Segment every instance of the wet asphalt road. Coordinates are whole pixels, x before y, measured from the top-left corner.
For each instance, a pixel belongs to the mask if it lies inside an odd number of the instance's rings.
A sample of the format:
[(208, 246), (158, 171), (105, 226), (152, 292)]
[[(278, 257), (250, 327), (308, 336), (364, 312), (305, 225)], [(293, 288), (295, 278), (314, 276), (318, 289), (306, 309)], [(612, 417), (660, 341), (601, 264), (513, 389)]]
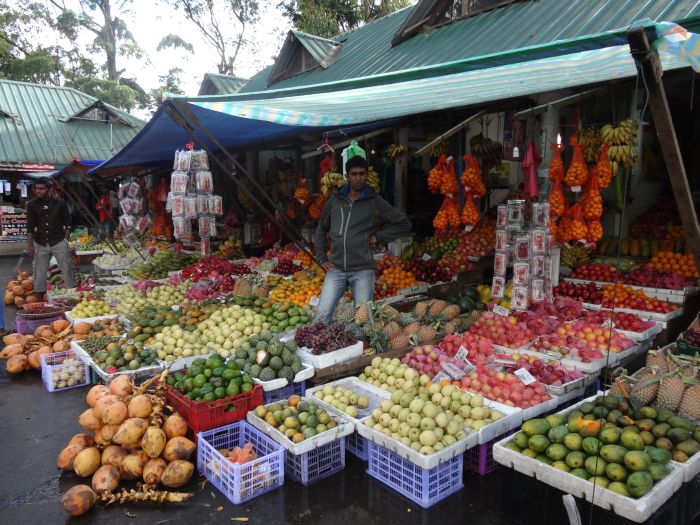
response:
[[(56, 457), (71, 437), (80, 431), (76, 418), (87, 406), (84, 400), (88, 388), (79, 388), (53, 394), (45, 391), (38, 373), (33, 371), (10, 377), (0, 365), (0, 525), (106, 524), (139, 524), (160, 525), (180, 523), (205, 524), (237, 523), (231, 518), (248, 517), (251, 524), (363, 524), (392, 525), (437, 523), (444, 525), (469, 523), (474, 525), (539, 524), (566, 524), (568, 520), (561, 504), (562, 493), (516, 472), (501, 468), (484, 478), (469, 472), (464, 473), (464, 489), (426, 511), (365, 474), (366, 464), (348, 453), (344, 471), (308, 488), (290, 480), (281, 488), (239, 505), (233, 505), (213, 485), (199, 486), (203, 478), (197, 475), (181, 490), (195, 492), (194, 499), (183, 505), (133, 504), (107, 507), (97, 504), (90, 512), (78, 518), (70, 518), (60, 508), (60, 496), (72, 486), (84, 482), (71, 473), (62, 473), (55, 468)], [(686, 512), (689, 500), (684, 489), (668, 504), (657, 524), (691, 523)], [(583, 523), (624, 523), (613, 515), (596, 510), (590, 515), (588, 505), (580, 504)], [(0, 283), (5, 284), (12, 276), (16, 260), (0, 259)], [(14, 308), (5, 311), (6, 326), (14, 327)], [(696, 499), (700, 486), (696, 483), (692, 489)]]

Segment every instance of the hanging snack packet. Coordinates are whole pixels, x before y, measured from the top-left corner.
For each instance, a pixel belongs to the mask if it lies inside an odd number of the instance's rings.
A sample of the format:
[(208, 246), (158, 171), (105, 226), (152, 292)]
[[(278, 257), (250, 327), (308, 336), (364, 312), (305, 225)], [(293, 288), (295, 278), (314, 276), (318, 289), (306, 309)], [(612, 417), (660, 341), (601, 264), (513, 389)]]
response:
[(196, 196), (196, 213), (200, 215), (205, 214), (209, 214), (209, 195), (202, 195), (200, 194)]
[(213, 180), (212, 175), (210, 171), (200, 171), (196, 173), (196, 188), (197, 192), (211, 194), (213, 190)]
[(173, 172), (171, 176), (170, 188), (171, 192), (176, 193), (186, 193), (188, 184), (188, 177), (187, 173), (181, 172)]
[(209, 196), (208, 206), (209, 212), (217, 216), (223, 215), (223, 200), (222, 196), (218, 195)]
[(184, 210), (183, 214), (186, 219), (196, 219), (198, 215), (197, 210), (197, 196), (189, 195), (183, 198), (184, 206)]

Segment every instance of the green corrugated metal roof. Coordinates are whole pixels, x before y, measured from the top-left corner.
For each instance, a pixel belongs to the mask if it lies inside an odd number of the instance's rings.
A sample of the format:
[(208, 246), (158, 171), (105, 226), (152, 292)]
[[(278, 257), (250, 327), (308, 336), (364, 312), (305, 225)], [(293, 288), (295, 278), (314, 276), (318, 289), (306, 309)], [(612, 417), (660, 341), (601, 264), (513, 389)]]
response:
[(237, 93), (248, 80), (234, 76), (210, 73), (206, 73), (204, 77), (197, 96), (220, 95)]
[(0, 162), (19, 163), (43, 163), (60, 165), (69, 163), (74, 157), (82, 159), (105, 159), (116, 153), (136, 135), (145, 122), (123, 111), (105, 104), (105, 108), (124, 123), (115, 122), (110, 125), (100, 122), (75, 119), (75, 115), (94, 106), (98, 99), (69, 88), (4, 80), (0, 80)]
[(307, 50), (311, 55), (319, 64), (322, 68), (327, 68), (334, 60), (341, 44), (336, 41), (319, 37), (298, 31), (292, 31), (294, 36)]
[(394, 35), (416, 6), (406, 8), (334, 38), (342, 47), (335, 62), (328, 68), (306, 72), (275, 83), (268, 88), (267, 83), (273, 65), (256, 74), (240, 92), (249, 93), (274, 89), (301, 87), (418, 68), (433, 65), (500, 54), (505, 52), (615, 31), (622, 31), (635, 21), (644, 20), (678, 22), (700, 15), (700, 2), (693, 0), (523, 0), (450, 23), (417, 35), (394, 47), (390, 45)]

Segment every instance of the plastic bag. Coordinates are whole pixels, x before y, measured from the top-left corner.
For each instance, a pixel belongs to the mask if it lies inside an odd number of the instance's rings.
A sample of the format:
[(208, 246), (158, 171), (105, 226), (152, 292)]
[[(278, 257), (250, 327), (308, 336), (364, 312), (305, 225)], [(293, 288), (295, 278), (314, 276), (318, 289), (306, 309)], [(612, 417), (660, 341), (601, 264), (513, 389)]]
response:
[(607, 152), (609, 145), (606, 143), (602, 146), (600, 156), (595, 166), (592, 171), (592, 178), (596, 178), (599, 188), (605, 189), (609, 186), (613, 176), (612, 167), (611, 163), (608, 157)]
[(202, 150), (193, 150), (191, 153), (190, 169), (196, 171), (205, 171), (209, 170), (208, 159), (206, 151)]
[(151, 220), (149, 219), (151, 218), (146, 215), (142, 215), (144, 216), (139, 217), (136, 222), (135, 224), (135, 228), (142, 233), (144, 233), (148, 228), (151, 224)]
[(202, 194), (196, 196), (196, 213), (200, 215), (210, 213), (209, 208), (209, 195), (200, 195)]
[(183, 214), (186, 219), (194, 219), (198, 217), (197, 208), (197, 197), (193, 196), (186, 196), (183, 200), (184, 205), (183, 210), (184, 208)]
[(207, 171), (200, 171), (196, 173), (196, 188), (197, 192), (206, 193), (211, 193), (213, 190), (213, 180), (211, 172)]
[(217, 216), (223, 216), (223, 200), (222, 196), (218, 195), (211, 195), (208, 200), (208, 204), (209, 212)]
[(128, 197), (135, 198), (139, 197), (141, 194), (141, 190), (140, 185), (136, 182), (131, 182), (128, 187), (127, 192)]
[(602, 218), (603, 208), (603, 201), (599, 191), (596, 177), (593, 176), (589, 178), (586, 191), (579, 202), (581, 205), (583, 213), (583, 217), (587, 220), (592, 220)]
[(211, 222), (215, 221), (212, 217), (203, 216), (204, 217), (199, 217), (198, 221), (199, 235), (202, 239), (211, 237)]
[(579, 203), (576, 203), (569, 208), (566, 213), (571, 220), (569, 224), (569, 230), (567, 233), (570, 240), (586, 240), (588, 234), (588, 230), (583, 218), (583, 212)]
[(170, 187), (170, 191), (174, 193), (186, 193), (188, 184), (188, 174), (181, 172), (173, 172), (171, 176)]
[(475, 198), (480, 198), (486, 196), (486, 189), (483, 182), (478, 162), (471, 154), (464, 155), (465, 167), (460, 179), (465, 193), (472, 192)]
[(562, 146), (558, 144), (554, 144), (552, 147), (553, 151), (553, 155), (549, 165), (549, 172), (548, 174), (550, 181), (563, 180), (564, 176), (564, 171), (563, 162), (561, 156)]
[(357, 141), (353, 139), (349, 146), (345, 149), (346, 155), (348, 160), (356, 156), (366, 159), (366, 154), (364, 150), (359, 145)]
[(448, 196), (450, 195), (455, 196), (459, 193), (459, 187), (457, 181), (454, 164), (454, 158), (448, 157), (446, 165), (447, 169), (443, 174), (442, 180), (440, 186), (440, 194)]
[(191, 237), (191, 221), (182, 217), (173, 217), (173, 221), (174, 237), (178, 239), (182, 239)]
[(602, 225), (599, 219), (595, 219), (587, 222), (587, 238), (589, 241), (596, 242), (603, 238), (603, 230)]
[(120, 229), (125, 231), (131, 229), (134, 225), (134, 221), (133, 216), (129, 215), (121, 215), (119, 218), (119, 227)]
[(470, 226), (474, 226), (478, 223), (480, 219), (480, 215), (478, 210), (474, 202), (474, 198), (472, 192), (468, 192), (467, 195), (466, 201), (461, 213), (461, 221), (463, 225)]
[(427, 181), (428, 186), (429, 190), (433, 193), (437, 193), (439, 191), (444, 174), (447, 169), (447, 157), (444, 155), (440, 156), (436, 165), (430, 170)]
[(573, 157), (564, 177), (564, 182), (569, 186), (573, 188), (583, 185), (588, 180), (588, 170), (581, 147), (578, 143), (576, 137), (572, 136), (570, 142), (574, 149)]
[(201, 241), (200, 248), (202, 257), (209, 257), (211, 254), (211, 244), (210, 239), (203, 238)]
[(433, 220), (433, 226), (436, 231), (443, 231), (450, 227), (458, 227), (460, 224), (460, 217), (459, 206), (457, 197), (451, 197), (445, 196), (445, 197), (441, 206)]
[(187, 150), (181, 150), (176, 156), (176, 171), (187, 172), (190, 170), (191, 162), (191, 151)]
[(185, 197), (182, 195), (173, 195), (171, 205), (171, 212), (174, 217), (184, 217), (185, 213)]

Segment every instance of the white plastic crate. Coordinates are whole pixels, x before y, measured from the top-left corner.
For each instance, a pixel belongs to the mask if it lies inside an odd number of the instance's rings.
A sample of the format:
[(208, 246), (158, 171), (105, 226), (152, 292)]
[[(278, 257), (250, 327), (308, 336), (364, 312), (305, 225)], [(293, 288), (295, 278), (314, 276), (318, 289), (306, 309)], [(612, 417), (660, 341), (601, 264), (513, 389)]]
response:
[(330, 367), (340, 363), (351, 361), (357, 359), (363, 355), (363, 342), (360, 341), (350, 346), (326, 353), (317, 355), (311, 353), (311, 350), (305, 347), (298, 348), (297, 352), (303, 363), (313, 366), (316, 369), (322, 369)]
[(70, 350), (49, 354), (40, 355), (42, 380), (46, 388), (49, 392), (55, 392), (90, 385), (91, 383), (88, 364), (79, 357), (75, 352)]
[(113, 314), (100, 316), (89, 318), (75, 318), (71, 316), (69, 312), (65, 312), (65, 317), (69, 322), (74, 323), (82, 323), (93, 324), (98, 321), (103, 320), (110, 320), (119, 317), (119, 314)]

